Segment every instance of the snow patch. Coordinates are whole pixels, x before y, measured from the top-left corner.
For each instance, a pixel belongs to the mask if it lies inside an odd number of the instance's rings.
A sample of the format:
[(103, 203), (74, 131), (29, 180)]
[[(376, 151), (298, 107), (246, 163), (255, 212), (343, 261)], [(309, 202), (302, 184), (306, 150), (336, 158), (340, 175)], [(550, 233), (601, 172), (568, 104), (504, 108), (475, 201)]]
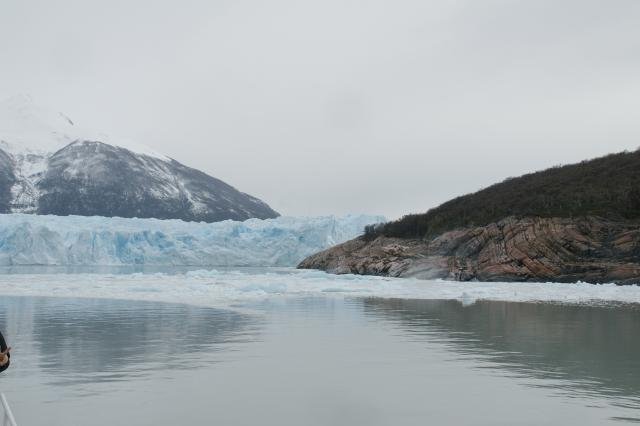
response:
[(132, 140), (123, 138), (113, 138), (103, 133), (78, 126), (75, 122), (66, 115), (60, 112), (37, 105), (30, 95), (18, 95), (0, 101), (0, 148), (13, 155), (26, 154), (50, 155), (74, 141), (98, 141), (126, 149), (137, 154), (153, 157), (170, 163), (170, 158), (144, 145)]
[(37, 201), (40, 195), (37, 185), (46, 170), (47, 164), (47, 158), (43, 155), (32, 153), (20, 153), (13, 155), (15, 166), (14, 172), (16, 180), (11, 189), (12, 196), (11, 207), (12, 211), (18, 213), (35, 213), (37, 210)]

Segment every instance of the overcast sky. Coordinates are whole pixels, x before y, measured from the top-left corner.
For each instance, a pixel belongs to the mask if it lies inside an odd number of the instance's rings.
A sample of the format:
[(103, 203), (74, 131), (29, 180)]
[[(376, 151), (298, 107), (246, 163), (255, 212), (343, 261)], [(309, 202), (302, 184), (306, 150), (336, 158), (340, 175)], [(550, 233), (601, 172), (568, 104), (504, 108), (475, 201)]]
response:
[(82, 125), (142, 142), (184, 163), (200, 169), (262, 199), (283, 214), (304, 215), (357, 212), (381, 213), (392, 219), (405, 213), (425, 211), (452, 197), (472, 191), (511, 176), (640, 146), (640, 1), (636, 0), (384, 0), (108, 0), (0, 0), (0, 98), (27, 92), (38, 102), (64, 112)]

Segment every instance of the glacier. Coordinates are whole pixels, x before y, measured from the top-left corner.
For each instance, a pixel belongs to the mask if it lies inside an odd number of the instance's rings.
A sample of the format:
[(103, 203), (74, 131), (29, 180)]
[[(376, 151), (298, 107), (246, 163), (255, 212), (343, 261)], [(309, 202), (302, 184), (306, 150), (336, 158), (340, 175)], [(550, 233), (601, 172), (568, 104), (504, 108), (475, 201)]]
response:
[(242, 222), (230, 220), (212, 223), (151, 219), (32, 215), (16, 213), (0, 215), (0, 266), (31, 265), (49, 265), (72, 266), (85, 265), (108, 266), (132, 265), (212, 266), (295, 266), (304, 258), (314, 253), (361, 235), (365, 225), (384, 221), (385, 217), (369, 215), (359, 215), (311, 217), (281, 217), (266, 220), (250, 219)]

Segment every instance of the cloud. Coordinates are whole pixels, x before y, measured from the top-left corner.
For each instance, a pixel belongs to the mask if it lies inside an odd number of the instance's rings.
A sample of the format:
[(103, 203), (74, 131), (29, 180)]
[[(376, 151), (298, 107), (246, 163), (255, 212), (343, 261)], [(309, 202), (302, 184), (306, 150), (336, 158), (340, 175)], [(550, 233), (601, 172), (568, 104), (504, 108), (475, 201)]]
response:
[(410, 211), (423, 211), (447, 199), (513, 175), (625, 149), (635, 149), (640, 143), (640, 43), (640, 4), (634, 0), (608, 1), (405, 0), (245, 1), (92, 1), (88, 0), (32, 1), (4, 1), (0, 22), (0, 95), (29, 92), (39, 101), (55, 106), (77, 121), (105, 132), (134, 138), (185, 163), (200, 168), (268, 201), (277, 210), (291, 214), (317, 214), (362, 211), (397, 216)]

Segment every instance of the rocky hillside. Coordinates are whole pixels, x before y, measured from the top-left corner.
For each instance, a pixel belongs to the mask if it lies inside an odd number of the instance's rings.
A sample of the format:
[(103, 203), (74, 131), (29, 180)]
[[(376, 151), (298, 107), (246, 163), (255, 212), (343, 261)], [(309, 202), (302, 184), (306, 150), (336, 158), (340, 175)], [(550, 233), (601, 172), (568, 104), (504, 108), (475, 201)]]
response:
[(619, 220), (640, 220), (640, 151), (614, 154), (575, 164), (558, 167), (509, 179), (474, 193), (456, 198), (422, 214), (410, 214), (396, 221), (369, 229), (370, 237), (380, 236), (408, 238), (434, 237), (444, 232), (465, 227), (485, 226), (510, 216), (521, 217), (562, 217), (566, 218), (590, 216), (604, 217)]
[[(472, 195), (459, 198), (421, 215), (410, 215), (398, 221), (367, 228), (365, 235), (307, 258), (300, 264), (299, 268), (320, 269), (335, 273), (349, 273), (450, 280), (592, 282), (640, 283), (640, 208), (633, 210), (639, 188), (640, 152), (620, 154), (510, 180)], [(565, 181), (569, 176), (583, 176), (577, 181)], [(534, 189), (541, 182), (547, 182), (545, 186)], [(565, 187), (574, 188), (569, 193)]]
[(371, 241), (361, 237), (314, 255), (304, 260), (298, 267), (309, 269), (320, 269), (335, 273), (348, 273), (431, 279), (498, 281), (612, 282), (629, 283), (640, 282), (640, 225), (627, 224), (591, 217), (578, 219), (544, 218), (506, 219), (490, 225), (450, 231), (432, 239), (407, 239), (381, 236)]
[(222, 181), (133, 142), (114, 140), (104, 135), (82, 129), (66, 116), (37, 106), (29, 97), (17, 97), (0, 103), (0, 213), (30, 213), (39, 214), (174, 219), (211, 222), (229, 219), (242, 221), (251, 218), (267, 219), (277, 217), (277, 213), (261, 200), (239, 191)]

